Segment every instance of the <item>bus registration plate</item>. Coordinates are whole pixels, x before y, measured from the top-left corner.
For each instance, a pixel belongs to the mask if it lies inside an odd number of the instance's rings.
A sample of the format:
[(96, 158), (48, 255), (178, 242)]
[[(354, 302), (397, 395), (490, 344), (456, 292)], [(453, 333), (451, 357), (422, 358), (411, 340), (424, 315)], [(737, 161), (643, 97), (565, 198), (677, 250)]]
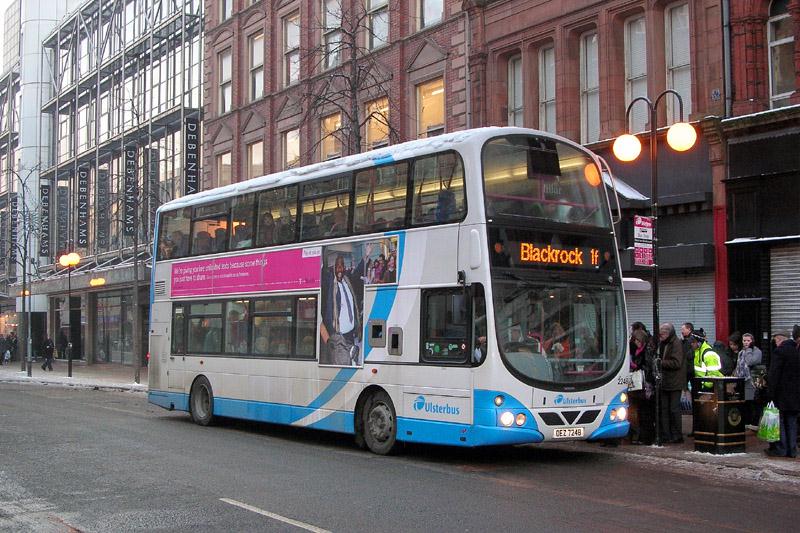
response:
[(556, 438), (580, 438), (584, 436), (584, 428), (579, 427), (575, 428), (567, 428), (555, 429), (553, 437)]

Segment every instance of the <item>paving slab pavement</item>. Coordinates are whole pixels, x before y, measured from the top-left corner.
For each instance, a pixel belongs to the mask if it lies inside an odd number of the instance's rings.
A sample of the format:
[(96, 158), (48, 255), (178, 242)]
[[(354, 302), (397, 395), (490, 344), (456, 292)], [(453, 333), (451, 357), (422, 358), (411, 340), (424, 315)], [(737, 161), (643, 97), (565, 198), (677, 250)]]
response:
[(14, 361), (9, 364), (0, 366), (0, 382), (27, 382), (43, 384), (56, 384), (66, 386), (85, 387), (89, 388), (143, 392), (148, 391), (148, 369), (144, 366), (140, 371), (140, 383), (135, 383), (133, 366), (116, 363), (97, 363), (88, 365), (82, 360), (73, 361), (72, 372), (72, 377), (67, 377), (68, 371), (68, 364), (66, 360), (56, 359), (53, 364), (53, 371), (44, 371), (41, 367), (41, 360), (33, 362), (31, 376), (27, 377), (27, 371), (21, 371), (20, 361)]

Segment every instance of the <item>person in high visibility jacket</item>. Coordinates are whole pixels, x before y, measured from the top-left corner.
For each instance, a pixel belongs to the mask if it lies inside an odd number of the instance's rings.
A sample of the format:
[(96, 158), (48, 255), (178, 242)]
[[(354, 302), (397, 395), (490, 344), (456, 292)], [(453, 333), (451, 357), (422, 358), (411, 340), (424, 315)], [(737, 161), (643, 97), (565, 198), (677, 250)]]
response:
[[(705, 377), (723, 377), (721, 358), (708, 343), (705, 337), (705, 332), (701, 329), (692, 332), (690, 338), (691, 347), (694, 353), (694, 375), (696, 378)], [(711, 382), (703, 382), (703, 388), (712, 388)]]

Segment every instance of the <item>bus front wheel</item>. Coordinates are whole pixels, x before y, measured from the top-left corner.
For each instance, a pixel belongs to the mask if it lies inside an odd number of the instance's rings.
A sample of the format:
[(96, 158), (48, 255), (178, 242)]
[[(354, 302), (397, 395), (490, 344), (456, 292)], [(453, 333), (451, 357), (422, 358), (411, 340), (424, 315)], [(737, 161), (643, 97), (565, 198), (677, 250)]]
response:
[(396, 414), (391, 399), (385, 391), (377, 391), (368, 398), (362, 410), (363, 422), (363, 439), (371, 452), (381, 455), (390, 454), (394, 449), (396, 444), (397, 428)]
[(207, 378), (202, 376), (196, 379), (191, 388), (190, 401), (190, 411), (192, 419), (196, 424), (203, 426), (207, 426), (211, 424), (214, 418), (213, 411), (214, 398), (212, 388)]

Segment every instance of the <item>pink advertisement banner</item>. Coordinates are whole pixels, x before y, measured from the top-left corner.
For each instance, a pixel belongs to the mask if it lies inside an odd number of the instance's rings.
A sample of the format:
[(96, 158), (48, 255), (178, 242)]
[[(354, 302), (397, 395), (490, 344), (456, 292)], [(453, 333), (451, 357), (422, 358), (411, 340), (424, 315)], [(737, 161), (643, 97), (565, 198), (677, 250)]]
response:
[(320, 287), (321, 255), (321, 248), (310, 248), (257, 253), (237, 256), (184, 262), (172, 265), (171, 292), (172, 297), (216, 295), (250, 292), (315, 289)]

